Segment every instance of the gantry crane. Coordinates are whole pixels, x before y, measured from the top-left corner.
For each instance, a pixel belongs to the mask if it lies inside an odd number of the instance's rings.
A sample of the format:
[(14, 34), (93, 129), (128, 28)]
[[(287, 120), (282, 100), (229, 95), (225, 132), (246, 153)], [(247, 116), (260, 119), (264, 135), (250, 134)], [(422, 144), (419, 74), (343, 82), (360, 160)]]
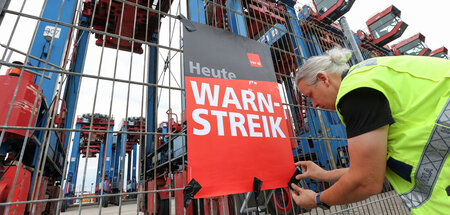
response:
[(425, 36), (420, 33), (418, 33), (392, 46), (392, 48), (394, 55), (409, 55), (424, 56), (428, 56), (431, 52), (431, 51), (427, 46), (425, 43)]
[(400, 19), (401, 11), (392, 5), (374, 16), (365, 22), (370, 32), (366, 33), (362, 30), (358, 30), (356, 34), (360, 42), (359, 46), (364, 48), (372, 52), (376, 56), (383, 56), (392, 55), (390, 48), (385, 45), (400, 37), (406, 29), (408, 25)]
[(445, 59), (449, 59), (448, 54), (447, 56), (448, 52), (448, 49), (444, 46), (443, 46), (439, 48), (434, 50), (430, 53), (430, 56), (443, 58)]

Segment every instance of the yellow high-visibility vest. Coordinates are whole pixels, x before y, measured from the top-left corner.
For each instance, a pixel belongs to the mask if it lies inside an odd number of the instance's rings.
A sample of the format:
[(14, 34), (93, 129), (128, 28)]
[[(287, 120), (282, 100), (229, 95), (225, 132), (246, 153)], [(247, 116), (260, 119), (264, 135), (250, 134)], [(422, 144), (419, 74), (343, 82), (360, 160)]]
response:
[[(336, 101), (336, 107), (342, 97), (354, 89), (366, 87), (375, 89), (383, 93), (389, 102), (392, 115), (395, 122), (389, 127), (388, 136), (387, 154), (388, 161), (393, 160), (394, 165), (386, 167), (386, 176), (406, 205), (410, 209), (412, 214), (450, 214), (450, 161), (449, 157), (450, 149), (450, 60), (431, 57), (405, 56), (397, 56), (395, 57), (385, 57), (373, 58), (362, 62), (350, 68), (348, 74), (342, 81)], [(402, 166), (411, 167), (409, 175), (401, 174), (394, 169), (406, 170)], [(338, 109), (338, 114), (342, 122), (343, 118)], [(401, 168), (395, 168), (398, 164)]]

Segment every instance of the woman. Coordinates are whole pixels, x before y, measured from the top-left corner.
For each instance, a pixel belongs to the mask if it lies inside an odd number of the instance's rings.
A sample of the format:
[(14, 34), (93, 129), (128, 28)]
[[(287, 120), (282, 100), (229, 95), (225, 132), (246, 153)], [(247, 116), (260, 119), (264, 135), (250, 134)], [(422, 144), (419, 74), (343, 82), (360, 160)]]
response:
[(362, 62), (350, 68), (346, 63), (352, 54), (348, 49), (334, 48), (324, 55), (310, 58), (296, 73), (296, 84), (300, 91), (309, 98), (315, 107), (337, 110), (338, 115), (347, 128), (348, 146), (350, 161), (350, 168), (325, 171), (310, 161), (295, 163), (303, 169), (303, 174), (297, 175), (297, 179), (308, 178), (325, 181), (337, 181), (334, 185), (319, 194), (292, 184), (294, 190), (292, 194), (294, 200), (301, 208), (313, 208), (319, 206), (326, 208), (330, 205), (347, 204), (366, 199), (370, 196), (381, 192), (385, 175), (413, 214), (442, 214), (450, 212), (450, 159), (447, 159), (450, 149), (450, 61), (445, 59), (430, 57), (402, 56), (373, 58)]

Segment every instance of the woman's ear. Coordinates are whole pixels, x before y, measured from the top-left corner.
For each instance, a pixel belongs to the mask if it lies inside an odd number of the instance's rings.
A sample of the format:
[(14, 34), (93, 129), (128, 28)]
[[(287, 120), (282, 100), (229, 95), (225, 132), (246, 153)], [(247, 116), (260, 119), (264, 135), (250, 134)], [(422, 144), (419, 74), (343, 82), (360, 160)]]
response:
[(327, 87), (330, 85), (329, 80), (329, 76), (328, 78), (327, 74), (323, 73), (318, 73), (317, 75), (317, 79), (318, 81), (322, 81)]

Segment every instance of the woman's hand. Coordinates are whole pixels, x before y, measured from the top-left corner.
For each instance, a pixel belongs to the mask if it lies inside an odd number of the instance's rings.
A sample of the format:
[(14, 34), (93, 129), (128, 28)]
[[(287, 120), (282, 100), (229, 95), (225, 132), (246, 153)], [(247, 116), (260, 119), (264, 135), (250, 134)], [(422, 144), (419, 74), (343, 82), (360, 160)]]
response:
[(300, 207), (306, 209), (311, 209), (317, 207), (316, 200), (316, 195), (318, 194), (313, 191), (308, 189), (303, 189), (292, 183), (291, 186), (294, 189), (290, 192), (292, 192), (292, 197), (295, 203)]
[(299, 180), (308, 178), (310, 179), (322, 181), (327, 181), (326, 175), (327, 177), (327, 171), (323, 169), (311, 161), (300, 161), (294, 164), (302, 169), (303, 173), (296, 176), (296, 179)]

